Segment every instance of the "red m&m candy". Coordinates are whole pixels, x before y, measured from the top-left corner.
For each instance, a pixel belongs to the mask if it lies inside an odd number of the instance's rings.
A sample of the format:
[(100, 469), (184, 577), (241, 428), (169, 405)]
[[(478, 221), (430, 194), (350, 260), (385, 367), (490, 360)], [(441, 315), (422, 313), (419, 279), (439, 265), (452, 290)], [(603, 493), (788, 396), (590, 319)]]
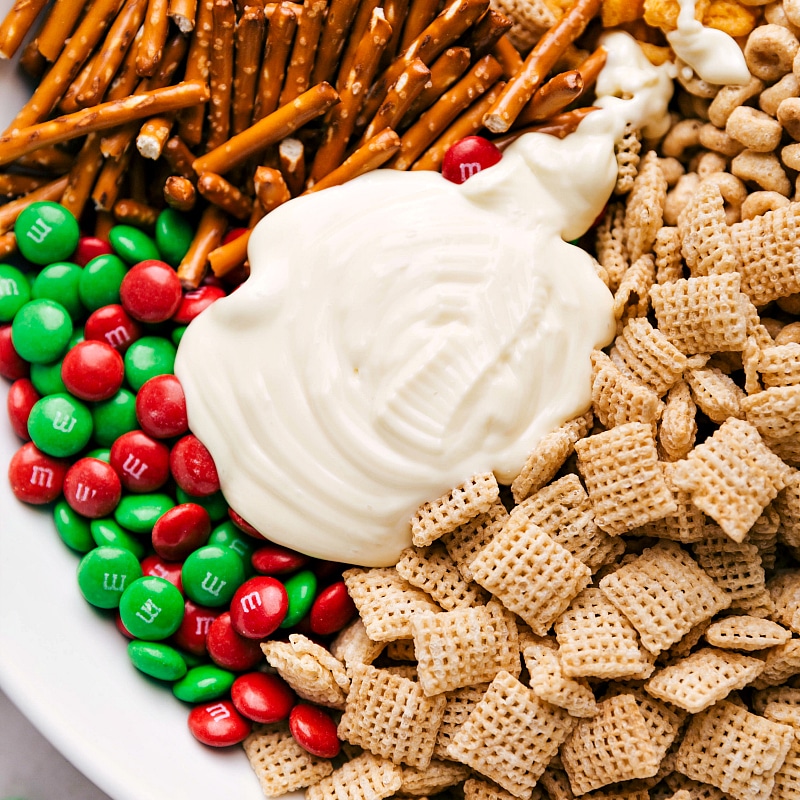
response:
[(231, 601), (230, 616), (234, 630), (242, 636), (251, 639), (261, 639), (273, 633), (285, 619), (289, 605), (287, 592), (283, 584), (273, 578), (260, 576), (246, 581), (238, 588)]
[(185, 293), (182, 298), (177, 310), (173, 316), (173, 321), (179, 324), (187, 324), (191, 321), (215, 301), (227, 295), (224, 289), (218, 286), (210, 285), (203, 285), (196, 289)]
[(195, 503), (184, 503), (169, 509), (156, 521), (152, 531), (152, 543), (156, 553), (165, 559), (182, 560), (192, 552), (206, 543), (211, 531), (211, 520), (207, 510)]
[(2, 325), (0, 328), (0, 376), (12, 381), (28, 376), (30, 372), (30, 364), (21, 357), (12, 343), (12, 325)]
[(31, 504), (45, 504), (53, 501), (61, 495), (64, 479), (69, 465), (68, 461), (44, 454), (33, 443), (29, 442), (21, 447), (13, 456), (10, 463), (8, 473), (12, 491), (18, 500)]
[(188, 430), (188, 422), (185, 395), (179, 380), (174, 374), (163, 374), (151, 378), (142, 385), (136, 397), (136, 415), (140, 425), (147, 434), (157, 439), (181, 436)]
[(169, 477), (169, 450), (164, 444), (153, 439), (141, 431), (130, 431), (117, 438), (111, 447), (110, 460), (111, 465), (117, 472), (123, 485), (127, 490), (137, 492), (152, 492), (162, 487)]
[(457, 184), (462, 184), (473, 175), (501, 161), (502, 153), (493, 143), (482, 137), (476, 136), (468, 136), (454, 144), (446, 151), (442, 164), (442, 176)]
[(258, 641), (244, 637), (237, 633), (232, 626), (230, 612), (225, 612), (216, 618), (209, 628), (206, 640), (206, 646), (210, 657), (218, 666), (235, 671), (243, 671), (252, 669), (263, 660), (263, 654)]
[(276, 675), (259, 672), (250, 672), (236, 678), (231, 688), (231, 699), (237, 710), (247, 718), (255, 722), (268, 724), (287, 719), (296, 699), (294, 692), (284, 680)]
[(119, 304), (110, 304), (97, 309), (88, 317), (84, 327), (84, 335), (86, 340), (92, 340), (103, 341), (121, 353), (125, 352), (130, 344), (142, 336), (141, 328)]
[(182, 293), (181, 283), (174, 269), (164, 262), (156, 260), (144, 260), (133, 266), (123, 279), (120, 288), (120, 298), (123, 307), (134, 319), (149, 323), (164, 322), (173, 316), (181, 303)]
[(75, 462), (66, 473), (63, 490), (65, 499), (72, 509), (83, 516), (94, 519), (109, 516), (117, 506), (120, 500), (122, 487), (119, 477), (111, 465), (99, 459), (87, 457)]
[(188, 723), (191, 733), (201, 742), (209, 746), (220, 747), (230, 746), (241, 742), (248, 736), (251, 730), (251, 724), (241, 716), (230, 701), (221, 700), (204, 705), (195, 707), (189, 714)]
[[(184, 603), (184, 617), (178, 630), (173, 636), (173, 641), (176, 646), (198, 657), (207, 655), (207, 637), (213, 623), (222, 613), (220, 609), (214, 609), (197, 605), (193, 601), (186, 599)], [(145, 566), (143, 561), (143, 571)]]
[(292, 710), (289, 717), (289, 726), (292, 736), (302, 747), (313, 755), (325, 758), (332, 758), (338, 755), (341, 746), (337, 734), (337, 726), (335, 722), (328, 714), (318, 707), (306, 704), (298, 704)]
[(220, 489), (220, 485), (216, 467), (210, 453), (195, 435), (189, 434), (178, 441), (174, 446), (170, 454), (170, 469), (175, 480), (178, 484), (187, 494), (202, 497), (213, 494)]
[(113, 397), (121, 387), (124, 377), (124, 362), (119, 352), (103, 341), (87, 340), (78, 343), (67, 352), (62, 362), (61, 376), (65, 386), (70, 393), (82, 400), (97, 402)]
[(9, 419), (12, 427), (17, 436), (26, 441), (30, 439), (27, 428), (29, 418), (31, 410), (41, 396), (28, 378), (19, 378), (9, 388), (7, 399), (7, 407)]
[(349, 595), (344, 581), (338, 581), (320, 592), (312, 605), (310, 613), (310, 628), (313, 633), (320, 635), (327, 635), (341, 630), (356, 615), (356, 607)]

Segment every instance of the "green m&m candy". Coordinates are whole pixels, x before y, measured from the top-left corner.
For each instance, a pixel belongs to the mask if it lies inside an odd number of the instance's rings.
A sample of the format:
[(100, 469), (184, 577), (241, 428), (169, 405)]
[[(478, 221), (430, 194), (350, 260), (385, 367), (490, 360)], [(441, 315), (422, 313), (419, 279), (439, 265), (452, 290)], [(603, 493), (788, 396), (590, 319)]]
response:
[(63, 359), (60, 359), (54, 362), (46, 364), (32, 364), (30, 370), (30, 379), (37, 391), (44, 396), (57, 393), (68, 393), (61, 374)]
[(137, 428), (138, 424), (136, 413), (136, 399), (134, 394), (125, 389), (121, 389), (113, 397), (107, 400), (94, 404), (92, 414), (94, 425), (94, 438), (97, 444), (103, 447), (111, 447), (118, 437)]
[(198, 604), (211, 607), (226, 605), (230, 601), (238, 587), (244, 582), (246, 575), (243, 561), (234, 551), (225, 546), (214, 544), (199, 548), (187, 557), (182, 568), (182, 585), (187, 596)]
[(188, 251), (194, 236), (194, 230), (187, 218), (172, 208), (167, 208), (159, 213), (155, 228), (155, 241), (162, 259), (176, 268)]
[(283, 628), (290, 628), (297, 624), (310, 610), (316, 597), (317, 581), (315, 574), (308, 569), (297, 573), (284, 582), (288, 598), (288, 607), (287, 614), (279, 627)]
[(24, 257), (35, 264), (43, 265), (67, 259), (74, 251), (77, 245), (80, 233), (78, 223), (74, 215), (65, 207), (57, 203), (46, 201), (32, 203), (19, 214), (14, 226), (14, 230), (18, 247)]
[(135, 227), (126, 225), (115, 225), (109, 231), (109, 242), (117, 255), (130, 265), (149, 259), (155, 259), (160, 260), (161, 256), (155, 242), (147, 234)]
[(174, 648), (160, 642), (151, 642), (135, 640), (128, 643), (128, 655), (134, 666), (142, 672), (159, 680), (174, 681), (183, 677), (187, 671), (186, 659)]
[(18, 310), (12, 322), (12, 344), (22, 358), (32, 363), (50, 363), (59, 358), (65, 351), (73, 333), (73, 325), (70, 315), (62, 305), (50, 299), (36, 299), (27, 303)]
[(180, 504), (189, 503), (194, 503), (204, 508), (208, 513), (213, 522), (217, 522), (227, 517), (228, 506), (221, 491), (202, 497), (191, 495), (178, 486), (176, 489), (176, 495)]
[(83, 449), (91, 438), (93, 426), (91, 413), (85, 405), (68, 394), (58, 393), (41, 398), (32, 408), (28, 420), (28, 432), (34, 444), (44, 453), (59, 458), (73, 455)]
[(143, 558), (145, 551), (145, 545), (125, 530), (112, 519), (94, 519), (90, 521), (90, 534), (96, 546), (112, 546), (128, 550), (139, 559)]
[(73, 510), (65, 501), (61, 500), (56, 505), (53, 512), (54, 522), (57, 532), (64, 543), (71, 549), (81, 553), (86, 553), (93, 549), (96, 544), (91, 535), (89, 521)]
[(78, 567), (78, 582), (80, 590), (87, 602), (101, 608), (118, 608), (123, 593), (127, 587), (142, 576), (142, 570), (138, 559), (126, 549), (117, 547), (96, 547), (84, 556)]
[(79, 282), (79, 296), (82, 303), (89, 311), (94, 311), (101, 307), (119, 303), (121, 283), (127, 271), (125, 264), (119, 257), (112, 254), (104, 254), (91, 259), (82, 270)]
[(151, 378), (160, 375), (173, 373), (177, 351), (174, 345), (167, 339), (155, 336), (145, 336), (132, 343), (124, 354), (125, 379), (136, 392)]
[(53, 300), (59, 303), (66, 309), (73, 321), (80, 317), (84, 311), (80, 298), (79, 287), (82, 270), (77, 264), (66, 262), (57, 262), (44, 267), (34, 280), (32, 288), (32, 297), (36, 299), (44, 298)]
[(19, 309), (31, 299), (31, 286), (25, 274), (15, 267), (8, 265), (0, 264), (0, 322), (8, 322), (12, 320)]
[(177, 698), (183, 701), (193, 703), (202, 703), (224, 695), (229, 691), (236, 677), (234, 673), (213, 665), (200, 665), (189, 670), (184, 677), (173, 685), (173, 692)]
[(162, 493), (145, 493), (123, 496), (114, 512), (114, 516), (117, 523), (123, 527), (135, 533), (150, 533), (157, 520), (167, 511), (175, 505), (174, 501), (169, 495)]
[(143, 576), (128, 585), (121, 597), (119, 607), (120, 615), (123, 625), (135, 638), (150, 641), (156, 641), (164, 639), (176, 632), (182, 622), (184, 611), (184, 602), (180, 591), (166, 579), (155, 576)]

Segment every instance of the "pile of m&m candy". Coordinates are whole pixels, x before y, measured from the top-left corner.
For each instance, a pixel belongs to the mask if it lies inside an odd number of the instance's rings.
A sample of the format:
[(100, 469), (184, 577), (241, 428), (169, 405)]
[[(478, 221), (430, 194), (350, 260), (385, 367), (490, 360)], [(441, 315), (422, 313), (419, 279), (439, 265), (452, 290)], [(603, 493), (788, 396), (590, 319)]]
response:
[(191, 245), (193, 230), (188, 220), (170, 208), (160, 214), (154, 235), (122, 224), (111, 229), (108, 241), (81, 235), (76, 219), (58, 203), (33, 203), (17, 218), (15, 233), (24, 264), (0, 264), (0, 375), (11, 381), (7, 410), (13, 430), (25, 442), (13, 456), (7, 473), (15, 496), (23, 502), (51, 506), (56, 530), (65, 544), (79, 555), (77, 586), (87, 602), (115, 616), (117, 627), (129, 639), (128, 652), (134, 667), (170, 686), (175, 697), (191, 706), (187, 724), (196, 738), (208, 745), (225, 746), (243, 741), (255, 723), (287, 721), (297, 741), (317, 756), (332, 757), (339, 751), (335, 722), (328, 711), (301, 701), (279, 676), (266, 671), (260, 642), (298, 631), (324, 644), (356, 615), (341, 576), (342, 565), (317, 561), (267, 541), (226, 505), (211, 454), (189, 430), (184, 393), (172, 367), (185, 325), (230, 289), (212, 278), (193, 291), (184, 291), (174, 269)]

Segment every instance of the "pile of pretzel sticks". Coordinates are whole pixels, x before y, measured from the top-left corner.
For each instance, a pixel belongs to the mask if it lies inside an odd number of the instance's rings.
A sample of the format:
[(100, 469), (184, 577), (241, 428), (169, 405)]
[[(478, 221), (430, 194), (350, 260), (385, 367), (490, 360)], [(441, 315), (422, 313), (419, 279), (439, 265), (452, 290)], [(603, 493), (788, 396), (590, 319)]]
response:
[(198, 225), (194, 243), (178, 269), (185, 288), (195, 288), (210, 268), (218, 277), (246, 269), (247, 234), (221, 244), (231, 224), (250, 229), (260, 218), (291, 197), (333, 186), (376, 168), (437, 170), (449, 145), (476, 132), (499, 134), (500, 147), (526, 130), (538, 129), (566, 136), (589, 110), (575, 107), (591, 87), (606, 58), (602, 48), (587, 56), (572, 45), (600, 9), (600, 0), (579, 0), (523, 59), (505, 35), (512, 21), (481, 0), (385, 0), (313, 0), (247, 4), (228, 0), (64, 0), (18, 0), (0, 26), (0, 55), (9, 58), (19, 53), (21, 67), (39, 83), (0, 140), (0, 195), (11, 201), (0, 207), (0, 255), (15, 249), (13, 223), (23, 207), (36, 200), (59, 200), (101, 238), (115, 222), (150, 228), (164, 205), (193, 214)]

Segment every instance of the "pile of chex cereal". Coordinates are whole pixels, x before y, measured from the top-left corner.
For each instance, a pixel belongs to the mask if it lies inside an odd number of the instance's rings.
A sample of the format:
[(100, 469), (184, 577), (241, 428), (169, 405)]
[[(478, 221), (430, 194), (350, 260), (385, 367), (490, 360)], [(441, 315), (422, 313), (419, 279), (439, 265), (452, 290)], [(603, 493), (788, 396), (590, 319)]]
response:
[[(344, 579), (361, 616), (326, 649), (301, 635), (263, 645), (267, 660), (302, 697), (338, 710), (345, 754), (332, 761), (308, 755), (281, 726), (258, 729), (244, 744), (267, 797), (306, 787), (307, 800), (439, 796), (470, 800), (546, 798), (553, 800), (788, 800), (800, 797), (800, 208), (796, 190), (800, 154), (800, 1), (699, 0), (696, 16), (740, 39), (752, 77), (748, 85), (719, 88), (681, 71), (676, 86), (674, 124), (664, 138), (653, 143), (631, 129), (618, 144), (618, 187), (592, 238), (602, 277), (613, 293), (618, 336), (607, 349), (593, 353), (592, 408), (543, 439), (511, 486), (499, 488), (492, 474), (478, 475), (420, 510), (412, 525), (414, 543), (394, 568), (350, 569)], [(667, 59), (668, 50), (654, 33), (675, 28), (677, 0), (605, 2), (603, 24), (622, 25), (641, 39), (651, 60)], [(513, 19), (516, 46), (526, 50), (563, 11), (551, 0), (501, 3)]]

